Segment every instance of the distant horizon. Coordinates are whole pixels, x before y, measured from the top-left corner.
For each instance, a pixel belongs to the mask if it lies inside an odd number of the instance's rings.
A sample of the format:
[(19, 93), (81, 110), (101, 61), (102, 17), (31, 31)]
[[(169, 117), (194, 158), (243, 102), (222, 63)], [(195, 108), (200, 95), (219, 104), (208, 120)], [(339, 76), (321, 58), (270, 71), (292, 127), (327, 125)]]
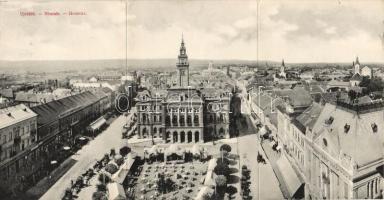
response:
[[(0, 59), (0, 62), (57, 62), (64, 61), (62, 62), (91, 61), (100, 61), (113, 60), (117, 61), (132, 60), (142, 61), (149, 60), (153, 61), (158, 60), (177, 60), (177, 58), (123, 58), (102, 58), (100, 59), (56, 59), (58, 60), (51, 59), (37, 60), (39, 59), (33, 60), (29, 59), (25, 60), (4, 60)], [(230, 59), (217, 59), (197, 58), (190, 58), (189, 61), (233, 61), (254, 62), (269, 62), (280, 63), (283, 61), (281, 60), (278, 61), (274, 60), (268, 60), (262, 59), (258, 60), (246, 59), (236, 59), (238, 58)], [(355, 61), (355, 59), (351, 59), (350, 61), (343, 61), (327, 62), (329, 61), (321, 62), (316, 61), (312, 62), (311, 61), (305, 62), (289, 62), (289, 60), (284, 59), (284, 63), (287, 64), (317, 64), (315, 63), (324, 64), (346, 64), (351, 63)], [(360, 59), (360, 63), (375, 64), (384, 64), (384, 62), (374, 61), (361, 61)]]

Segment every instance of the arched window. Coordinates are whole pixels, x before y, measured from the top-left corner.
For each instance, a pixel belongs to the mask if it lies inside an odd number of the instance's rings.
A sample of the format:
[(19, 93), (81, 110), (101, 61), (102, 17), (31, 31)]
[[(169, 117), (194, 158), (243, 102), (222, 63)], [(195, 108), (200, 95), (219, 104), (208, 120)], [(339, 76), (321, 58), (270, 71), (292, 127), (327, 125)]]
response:
[(177, 116), (175, 115), (173, 115), (172, 122), (174, 126), (177, 125)]
[(154, 127), (153, 132), (156, 133), (157, 133), (157, 129), (158, 128)]
[(187, 118), (187, 124), (188, 126), (192, 126), (192, 119), (191, 115), (188, 115)]
[(225, 133), (223, 128), (220, 128), (219, 130), (219, 134), (221, 135), (225, 135), (223, 134)]
[(194, 121), (195, 125), (199, 125), (199, 116), (197, 115), (194, 116)]
[(166, 122), (165, 120), (166, 125), (170, 126), (168, 125), (170, 125), (170, 120), (171, 122), (170, 117), (168, 114), (166, 117)]
[(210, 120), (209, 121), (210, 123), (214, 123), (213, 115), (210, 115)]
[(180, 126), (184, 126), (185, 124), (185, 120), (184, 115), (180, 115), (179, 121), (180, 125)]

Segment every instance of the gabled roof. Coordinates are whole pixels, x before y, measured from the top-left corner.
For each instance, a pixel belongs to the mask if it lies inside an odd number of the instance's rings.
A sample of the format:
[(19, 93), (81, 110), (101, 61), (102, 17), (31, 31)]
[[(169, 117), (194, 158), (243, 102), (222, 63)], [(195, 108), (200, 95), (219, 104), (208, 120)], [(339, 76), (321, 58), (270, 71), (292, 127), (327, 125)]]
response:
[(51, 93), (33, 93), (20, 92), (16, 93), (15, 101), (22, 102), (38, 103), (42, 103), (49, 102), (53, 100), (54, 100), (54, 95)]
[(362, 76), (358, 73), (357, 73), (353, 75), (350, 80), (355, 81), (361, 81), (363, 79)]
[(334, 80), (330, 80), (332, 81), (329, 81), (327, 85), (330, 87), (349, 87), (350, 85), (350, 83), (348, 82)]
[(39, 125), (42, 125), (47, 124), (60, 118), (61, 116), (66, 114), (71, 111), (85, 107), (99, 100), (98, 98), (89, 91), (87, 91), (82, 93), (57, 100), (31, 108), (32, 110), (38, 114), (38, 116), (37, 120)]
[[(373, 161), (383, 159), (384, 139), (384, 125), (382, 122), (384, 121), (383, 108), (379, 108), (365, 113), (359, 113), (348, 110), (336, 105), (330, 104), (326, 104), (314, 126), (313, 130), (315, 142), (321, 144), (324, 138), (328, 143), (327, 147), (322, 146), (324, 150), (328, 152), (337, 159), (340, 153), (345, 154), (353, 159), (356, 164), (361, 167)], [(375, 133), (373, 127), (377, 126), (377, 130)], [(333, 118), (332, 122), (328, 121), (331, 117)]]
[(314, 103), (309, 107), (301, 114), (296, 118), (297, 122), (299, 122), (302, 126), (307, 127), (312, 130), (314, 125), (318, 118), (323, 108), (324, 107), (317, 103)]
[(23, 104), (21, 104), (14, 106), (1, 109), (0, 110), (0, 129), (1, 129), (19, 122), (36, 116), (37, 114), (34, 112), (29, 108)]
[(0, 89), (0, 96), (8, 98), (14, 98), (13, 90), (10, 88), (6, 89)]
[(277, 96), (287, 99), (288, 99), (289, 103), (294, 107), (301, 107), (310, 106), (312, 102), (312, 98), (309, 93), (308, 91), (301, 87), (297, 87), (297, 88), (292, 89), (274, 90), (272, 93)]

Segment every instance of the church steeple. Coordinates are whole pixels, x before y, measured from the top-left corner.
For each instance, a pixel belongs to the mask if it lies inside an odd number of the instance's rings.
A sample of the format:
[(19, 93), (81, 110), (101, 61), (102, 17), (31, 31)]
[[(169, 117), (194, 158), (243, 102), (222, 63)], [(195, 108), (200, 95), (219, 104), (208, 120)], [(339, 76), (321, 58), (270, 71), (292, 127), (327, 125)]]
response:
[(356, 60), (356, 62), (355, 63), (360, 65), (359, 61), (359, 57), (357, 55)]
[(284, 59), (282, 59), (282, 64), (281, 64), (284, 68), (285, 66)]
[(181, 44), (178, 57), (177, 69), (178, 71), (178, 86), (181, 87), (185, 87), (189, 86), (189, 66), (188, 57), (186, 53), (186, 49), (183, 36), (182, 34)]

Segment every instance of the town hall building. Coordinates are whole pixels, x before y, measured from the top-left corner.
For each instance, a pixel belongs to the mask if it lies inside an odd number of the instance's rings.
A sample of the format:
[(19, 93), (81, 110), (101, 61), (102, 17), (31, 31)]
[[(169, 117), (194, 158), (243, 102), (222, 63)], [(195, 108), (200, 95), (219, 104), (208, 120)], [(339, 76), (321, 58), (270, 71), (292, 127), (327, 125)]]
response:
[(161, 138), (166, 143), (200, 143), (217, 138), (229, 138), (229, 123), (230, 99), (231, 95), (229, 91), (213, 90), (208, 90), (205, 88), (198, 88), (190, 85), (190, 78), (189, 63), (184, 40), (182, 39), (176, 66), (177, 72), (177, 85), (169, 88), (165, 91), (160, 91), (147, 89), (138, 93), (136, 99), (137, 117), (138, 115), (137, 128), (139, 138)]

